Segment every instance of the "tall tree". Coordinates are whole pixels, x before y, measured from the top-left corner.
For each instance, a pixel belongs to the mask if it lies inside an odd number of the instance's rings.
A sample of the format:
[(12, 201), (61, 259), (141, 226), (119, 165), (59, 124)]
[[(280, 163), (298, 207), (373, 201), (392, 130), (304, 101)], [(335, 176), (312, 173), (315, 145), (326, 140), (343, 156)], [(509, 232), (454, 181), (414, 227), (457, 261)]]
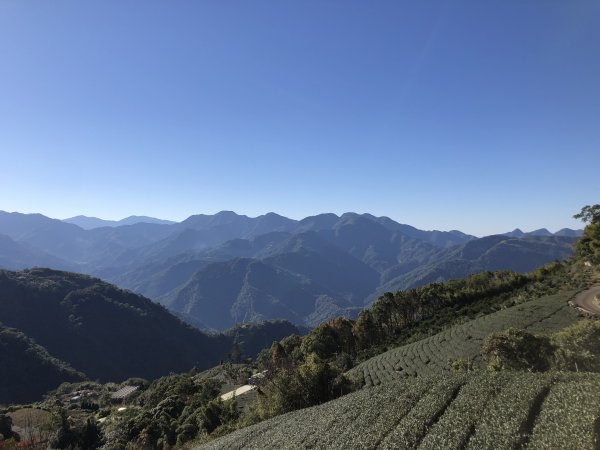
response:
[(583, 220), (582, 221), (588, 225), (585, 227), (583, 236), (575, 243), (576, 256), (580, 259), (584, 259), (594, 264), (600, 264), (600, 203), (592, 206), (587, 205), (577, 214), (572, 217)]

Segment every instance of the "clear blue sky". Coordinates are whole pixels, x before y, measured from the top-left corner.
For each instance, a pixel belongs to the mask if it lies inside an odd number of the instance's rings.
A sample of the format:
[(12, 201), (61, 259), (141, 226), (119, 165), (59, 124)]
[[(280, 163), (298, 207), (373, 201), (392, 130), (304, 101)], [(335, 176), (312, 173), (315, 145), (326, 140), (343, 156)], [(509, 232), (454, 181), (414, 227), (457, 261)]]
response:
[(48, 1), (0, 0), (0, 210), (36, 212), (59, 218), (82, 214), (114, 219), (137, 213), (178, 220), (196, 213), (212, 213), (226, 209), (253, 216), (272, 211), (295, 218), (322, 212), (370, 212), (426, 229), (458, 229), (480, 235), (513, 229), (579, 227), (570, 217), (584, 205), (600, 202), (600, 5), (598, 1), (531, 0), (505, 1), (278, 1)]

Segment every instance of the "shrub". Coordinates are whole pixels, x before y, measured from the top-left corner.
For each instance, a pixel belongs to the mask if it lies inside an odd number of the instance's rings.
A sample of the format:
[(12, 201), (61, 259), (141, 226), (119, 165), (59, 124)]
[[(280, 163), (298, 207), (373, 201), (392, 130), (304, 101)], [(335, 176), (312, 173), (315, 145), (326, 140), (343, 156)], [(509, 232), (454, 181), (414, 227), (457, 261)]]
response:
[(487, 364), (486, 368), (491, 371), (510, 370), (545, 371), (550, 367), (550, 363), (553, 352), (553, 348), (548, 338), (541, 335), (535, 335), (521, 329), (515, 328), (510, 328), (508, 330), (491, 334), (486, 337), (481, 348), (481, 353)]
[(552, 342), (556, 348), (554, 356), (554, 365), (561, 370), (600, 372), (600, 321), (585, 320), (581, 320), (553, 335)]

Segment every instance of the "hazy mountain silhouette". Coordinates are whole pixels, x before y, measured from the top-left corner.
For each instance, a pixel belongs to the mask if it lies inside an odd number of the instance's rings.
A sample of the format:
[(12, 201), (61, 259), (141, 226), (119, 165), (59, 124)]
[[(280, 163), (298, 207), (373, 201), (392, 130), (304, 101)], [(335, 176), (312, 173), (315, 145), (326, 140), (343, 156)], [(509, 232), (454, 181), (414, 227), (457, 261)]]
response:
[(58, 269), (72, 269), (73, 265), (65, 261), (24, 244), (18, 243), (6, 235), (0, 235), (0, 269), (20, 269), (37, 266), (54, 267)]
[(168, 225), (177, 223), (177, 222), (145, 216), (130, 216), (117, 221), (101, 219), (96, 217), (92, 217), (81, 215), (62, 220), (64, 222), (76, 225), (86, 230), (104, 227), (117, 227), (125, 225), (133, 225), (139, 223), (146, 223)]

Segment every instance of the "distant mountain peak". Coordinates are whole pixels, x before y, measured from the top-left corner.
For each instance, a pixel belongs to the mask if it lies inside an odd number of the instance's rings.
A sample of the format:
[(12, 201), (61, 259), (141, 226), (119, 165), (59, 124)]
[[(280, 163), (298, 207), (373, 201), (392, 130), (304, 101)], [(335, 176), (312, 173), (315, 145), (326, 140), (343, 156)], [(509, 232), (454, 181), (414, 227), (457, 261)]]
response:
[(515, 228), (512, 232), (503, 233), (502, 235), (515, 238), (530, 237), (530, 236), (547, 237), (551, 236), (574, 237), (579, 237), (583, 234), (583, 230), (575, 230), (564, 228), (560, 230), (555, 233), (550, 232), (547, 228), (542, 228), (538, 229), (528, 232), (524, 232), (519, 228)]
[(236, 212), (228, 210), (222, 210), (215, 214), (215, 217), (246, 217), (248, 216), (237, 214)]
[(80, 215), (62, 220), (62, 222), (73, 224), (78, 226), (86, 230), (105, 227), (117, 227), (127, 225), (134, 225), (138, 223), (146, 223), (167, 225), (176, 223), (168, 220), (159, 219), (147, 216), (139, 216), (133, 215), (117, 221), (113, 220), (107, 220), (91, 216)]

